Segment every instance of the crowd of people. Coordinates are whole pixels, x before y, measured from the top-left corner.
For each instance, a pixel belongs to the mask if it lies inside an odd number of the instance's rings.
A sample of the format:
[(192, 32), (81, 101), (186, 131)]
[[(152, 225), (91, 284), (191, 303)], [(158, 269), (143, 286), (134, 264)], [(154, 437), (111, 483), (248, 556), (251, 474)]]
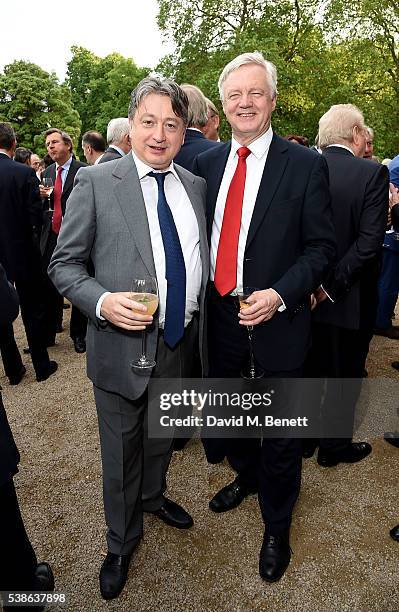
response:
[[(257, 494), (265, 529), (259, 556), (259, 574), (267, 582), (279, 581), (291, 561), (290, 528), (300, 488), (302, 460), (317, 452), (317, 462), (325, 468), (362, 461), (373, 451), (369, 443), (352, 441), (353, 419), (373, 333), (397, 340), (399, 329), (392, 324), (399, 288), (399, 156), (381, 163), (373, 156), (373, 130), (366, 126), (361, 110), (351, 104), (335, 104), (320, 119), (316, 144), (310, 148), (308, 138), (293, 133), (280, 138), (272, 129), (271, 120), (277, 98), (277, 70), (260, 53), (244, 53), (224, 66), (218, 84), (223, 110), (232, 132), (229, 142), (219, 142), (219, 112), (196, 86), (154, 77), (145, 78), (133, 90), (127, 117), (109, 121), (106, 138), (94, 130), (82, 134), (82, 148), (87, 164), (75, 158), (71, 137), (61, 129), (49, 127), (44, 136), (48, 160), (18, 146), (12, 126), (0, 122), (0, 260), (4, 297), (16, 288), (31, 359), (38, 383), (47, 380), (59, 367), (47, 354), (62, 329), (63, 309), (71, 302), (70, 335), (77, 353), (87, 352), (87, 372), (92, 382), (99, 424), (108, 551), (100, 570), (100, 593), (105, 600), (118, 597), (125, 584), (131, 559), (143, 535), (143, 511), (178, 529), (190, 529), (195, 521), (181, 505), (166, 496), (166, 476), (173, 449), (180, 448), (188, 441), (152, 437), (147, 429), (148, 387), (151, 380), (180, 378), (239, 379), (250, 360), (249, 377), (288, 381), (308, 377), (327, 381), (317, 401), (320, 414), (332, 426), (321, 437), (202, 438), (208, 462), (228, 461), (237, 476), (210, 499), (209, 510), (221, 514), (239, 506), (248, 495)], [(50, 566), (38, 564), (20, 519), (17, 529), (7, 531), (11, 558), (7, 580), (0, 577), (0, 590), (26, 590), (54, 585)], [(12, 480), (19, 457), (1, 403), (0, 416), (7, 443), (0, 445), (7, 468), (0, 481), (0, 503), (20, 517)], [(0, 319), (0, 347), (4, 369), (11, 385), (18, 385), (27, 372), (13, 335), (13, 314)], [(131, 290), (133, 277), (142, 283), (157, 280), (158, 309), (153, 313)], [(358, 380), (345, 402), (337, 402), (337, 380)], [(28, 557), (26, 574), (16, 570), (22, 554)], [(387, 433), (387, 440), (398, 447), (399, 435)], [(345, 436), (332, 435), (345, 422)], [(239, 295), (245, 295), (245, 307), (237, 309)], [(399, 541), (398, 527), (390, 535)]]

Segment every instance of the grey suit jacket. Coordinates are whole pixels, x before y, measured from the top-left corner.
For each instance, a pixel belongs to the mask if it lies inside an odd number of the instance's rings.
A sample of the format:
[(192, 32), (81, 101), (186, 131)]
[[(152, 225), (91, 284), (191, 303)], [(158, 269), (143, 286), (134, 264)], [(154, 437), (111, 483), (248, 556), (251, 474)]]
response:
[[(100, 321), (95, 314), (97, 301), (104, 292), (129, 291), (133, 277), (156, 276), (146, 210), (139, 179), (132, 155), (128, 154), (121, 159), (82, 169), (77, 174), (74, 188), (70, 197), (56, 248), (49, 267), (49, 276), (59, 291), (89, 317), (87, 340), (87, 361), (88, 375), (95, 385), (107, 391), (118, 393), (130, 399), (138, 398), (147, 387), (149, 376), (136, 375), (128, 364), (140, 355), (142, 333), (125, 331), (107, 322)], [(206, 185), (204, 179), (195, 176), (177, 165), (176, 170), (189, 197), (198, 221), (202, 267), (202, 284), (200, 298), (199, 345), (203, 366), (206, 371), (206, 358), (204, 348), (204, 301), (209, 272), (209, 259), (206, 234), (205, 211)], [(155, 357), (158, 335), (158, 322), (155, 315), (153, 328), (147, 331), (147, 352), (151, 358)], [(96, 272), (93, 279), (87, 272), (87, 263), (91, 257)]]

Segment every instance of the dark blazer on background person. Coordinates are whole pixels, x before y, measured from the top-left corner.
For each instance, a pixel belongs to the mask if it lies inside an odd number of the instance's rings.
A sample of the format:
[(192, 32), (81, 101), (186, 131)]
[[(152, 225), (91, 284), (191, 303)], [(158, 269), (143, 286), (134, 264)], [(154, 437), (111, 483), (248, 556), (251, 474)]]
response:
[(196, 156), (203, 152), (218, 146), (220, 146), (221, 143), (207, 139), (198, 129), (187, 128), (183, 145), (174, 160), (175, 162), (183, 167), (190, 172), (194, 172), (195, 162)]
[[(49, 368), (49, 359), (44, 338), (45, 330), (45, 320), (42, 300), (45, 284), (39, 247), (36, 234), (41, 223), (42, 207), (37, 178), (33, 170), (25, 165), (14, 161), (4, 154), (0, 154), (0, 262), (4, 267), (8, 280), (15, 284), (19, 297), (22, 317), (36, 375), (41, 378)], [(15, 341), (12, 323), (1, 325), (0, 344), (5, 372), (12, 384), (18, 384), (26, 370), (22, 362), (21, 356)]]
[[(74, 180), (77, 172), (81, 167), (85, 167), (87, 164), (73, 158), (66, 177), (62, 192), (61, 199), (62, 216), (65, 216), (66, 205), (68, 198), (70, 195), (73, 188)], [(45, 212), (42, 232), (40, 241), (42, 254), (46, 257), (46, 264), (48, 265), (54, 248), (50, 249), (51, 253), (46, 254), (49, 238), (52, 232), (51, 228), (52, 224), (52, 216)], [(43, 178), (47, 177), (52, 179), (54, 184), (56, 179), (56, 164), (52, 163), (43, 173)], [(53, 192), (50, 199), (52, 208), (54, 203), (54, 192)]]
[[(56, 332), (62, 324), (63, 308), (63, 298), (57, 291), (47, 275), (47, 269), (56, 244), (58, 236), (52, 231), (52, 215), (44, 211), (44, 219), (40, 243), (41, 247), (43, 265), (46, 275), (45, 303), (46, 307), (46, 318), (48, 322), (48, 335), (47, 342), (49, 346), (54, 345)], [(72, 191), (76, 174), (80, 168), (88, 165), (73, 158), (68, 171), (62, 191), (61, 200), (62, 216), (64, 217), (68, 199)], [(76, 339), (83, 343), (86, 334), (87, 322), (86, 318), (76, 307), (72, 307), (70, 323), (70, 336), (75, 343)], [(56, 177), (56, 163), (49, 166), (43, 173), (43, 177), (47, 177), (52, 178), (55, 185)], [(51, 196), (51, 206), (54, 207), (54, 190)]]
[(323, 151), (329, 170), (333, 217), (337, 241), (337, 258), (335, 264), (323, 280), (323, 287), (331, 299), (321, 303), (314, 311), (314, 320), (353, 330), (364, 328), (371, 330), (374, 326), (377, 304), (377, 283), (380, 270), (382, 247), (386, 226), (388, 211), (388, 171), (386, 167), (370, 160), (356, 157), (347, 150), (341, 147), (330, 146)]
[(117, 159), (123, 157), (120, 152), (111, 145), (106, 149), (106, 150), (98, 163), (100, 164)]

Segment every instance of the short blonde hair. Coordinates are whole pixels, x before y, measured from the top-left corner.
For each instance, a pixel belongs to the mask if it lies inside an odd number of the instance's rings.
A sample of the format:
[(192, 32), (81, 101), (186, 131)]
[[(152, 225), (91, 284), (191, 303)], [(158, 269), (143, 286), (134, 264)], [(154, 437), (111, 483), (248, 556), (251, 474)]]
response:
[(338, 104), (333, 106), (319, 119), (319, 147), (322, 149), (333, 144), (348, 144), (353, 142), (353, 130), (356, 126), (361, 130), (365, 129), (364, 117), (359, 108), (351, 104)]

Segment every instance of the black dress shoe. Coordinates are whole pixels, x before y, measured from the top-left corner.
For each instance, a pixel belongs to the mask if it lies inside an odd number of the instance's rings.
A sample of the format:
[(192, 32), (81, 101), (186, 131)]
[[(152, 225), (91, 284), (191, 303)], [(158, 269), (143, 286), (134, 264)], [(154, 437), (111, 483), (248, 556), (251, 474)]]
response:
[(150, 511), (150, 513), (155, 515), (168, 525), (181, 529), (187, 529), (193, 526), (193, 520), (192, 518), (185, 509), (175, 502), (169, 499), (165, 498), (163, 505), (158, 510), (154, 511)]
[(391, 364), (391, 365), (394, 369), (399, 370), (399, 361), (393, 361)]
[(355, 463), (362, 460), (371, 453), (372, 449), (371, 445), (365, 442), (357, 443), (351, 442), (347, 448), (337, 452), (329, 452), (322, 449), (319, 449), (317, 460), (318, 464), (324, 467), (331, 467), (335, 466), (339, 463)]
[(385, 432), (384, 435), (384, 440), (393, 446), (397, 448), (399, 448), (399, 432)]
[(398, 542), (399, 542), (399, 525), (396, 526), (390, 530), (390, 534), (391, 538)]
[(35, 572), (34, 586), (34, 590), (39, 591), (54, 591), (54, 576), (50, 565), (46, 562), (42, 562), (37, 565)]
[(385, 337), (392, 339), (399, 339), (399, 327), (391, 325), (390, 327), (386, 328), (375, 328), (374, 331), (374, 335), (377, 335)]
[(17, 375), (10, 377), (9, 378), (9, 383), (14, 386), (19, 384), (24, 376), (26, 372), (26, 370), (25, 366), (22, 365), (21, 369), (20, 370)]
[(276, 582), (283, 576), (289, 564), (291, 557), (291, 551), (288, 534), (277, 536), (275, 536), (265, 533), (259, 559), (259, 573), (262, 579), (268, 582)]
[(242, 484), (237, 479), (223, 488), (213, 497), (209, 504), (209, 508), (214, 512), (219, 513), (228, 511), (238, 506), (248, 495), (257, 493), (257, 490)]
[(126, 582), (131, 555), (118, 555), (108, 552), (104, 561), (101, 567), (99, 578), (100, 584), (100, 591), (103, 598), (109, 600), (118, 597), (122, 590)]
[(39, 374), (37, 374), (36, 378), (37, 382), (41, 382), (46, 380), (53, 374), (57, 371), (58, 367), (58, 366), (57, 362), (53, 361), (49, 361), (49, 364), (47, 369)]
[(65, 302), (64, 301), (63, 308), (65, 310), (70, 309), (70, 304)]
[(85, 353), (86, 351), (86, 342), (85, 338), (78, 337), (73, 339), (75, 351), (78, 353)]

